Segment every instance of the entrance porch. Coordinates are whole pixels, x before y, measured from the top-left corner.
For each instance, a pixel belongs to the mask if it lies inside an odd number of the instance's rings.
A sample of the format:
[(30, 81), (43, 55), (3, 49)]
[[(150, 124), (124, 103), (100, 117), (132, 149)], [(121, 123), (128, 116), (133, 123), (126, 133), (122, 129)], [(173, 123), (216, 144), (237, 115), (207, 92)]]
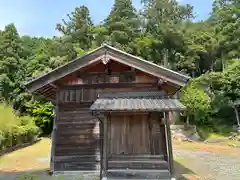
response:
[(102, 179), (170, 179), (173, 173), (173, 162), (171, 136), (169, 122), (169, 112), (172, 111), (182, 110), (185, 108), (177, 101), (168, 99), (168, 98), (163, 99), (161, 92), (149, 95), (143, 94), (136, 96), (136, 93), (106, 93), (100, 96), (90, 108), (94, 115), (102, 118), (99, 118), (103, 125), (101, 131), (103, 142), (101, 151), (102, 157), (101, 171)]

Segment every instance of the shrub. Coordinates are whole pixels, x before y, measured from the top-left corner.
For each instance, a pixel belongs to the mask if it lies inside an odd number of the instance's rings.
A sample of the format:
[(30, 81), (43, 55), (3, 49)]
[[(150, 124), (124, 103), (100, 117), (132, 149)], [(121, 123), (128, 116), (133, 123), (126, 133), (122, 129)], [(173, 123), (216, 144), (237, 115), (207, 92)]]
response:
[(27, 116), (23, 117), (19, 117), (15, 114), (13, 109), (9, 106), (5, 104), (0, 104), (0, 150), (25, 143), (30, 142), (32, 142), (36, 140), (40, 132), (38, 127), (34, 124), (34, 119), (30, 117)]
[(187, 116), (191, 117), (191, 119), (192, 123), (199, 124), (204, 124), (204, 120), (207, 119), (208, 113), (211, 106), (211, 100), (207, 93), (205, 93), (203, 89), (199, 87), (193, 82), (191, 83), (190, 83), (185, 87), (181, 93), (181, 97), (180, 100), (187, 108)]

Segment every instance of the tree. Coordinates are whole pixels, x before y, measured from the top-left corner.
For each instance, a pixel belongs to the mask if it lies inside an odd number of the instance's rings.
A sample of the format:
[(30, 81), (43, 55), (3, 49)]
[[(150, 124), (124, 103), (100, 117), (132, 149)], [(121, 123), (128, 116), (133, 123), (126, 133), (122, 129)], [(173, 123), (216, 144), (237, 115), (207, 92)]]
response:
[(0, 34), (0, 99), (12, 104), (18, 95), (19, 91), (21, 90), (21, 86), (24, 78), (24, 60), (22, 59), (23, 51), (21, 40), (16, 28), (13, 24), (8, 24), (5, 28)]
[(185, 87), (181, 93), (181, 101), (187, 108), (187, 115), (191, 122), (196, 124), (204, 124), (204, 119), (205, 121), (208, 117), (208, 114), (210, 110), (211, 104), (211, 99), (206, 92), (193, 81), (186, 87)]
[(78, 46), (84, 50), (88, 50), (91, 47), (93, 38), (92, 31), (92, 27), (93, 25), (88, 8), (85, 6), (81, 6), (74, 9), (76, 10), (70, 14), (66, 15), (68, 16), (68, 20), (62, 20), (63, 22), (63, 24), (58, 24), (56, 25), (56, 29), (63, 33), (65, 35), (69, 35), (72, 42), (73, 43), (78, 43)]
[(155, 62), (170, 68), (174, 66), (177, 53), (181, 51), (183, 46), (183, 38), (181, 32), (179, 31), (180, 25), (182, 22), (192, 17), (192, 7), (189, 5), (182, 5), (178, 4), (175, 0), (172, 1), (164, 0), (159, 1), (155, 0), (143, 0), (142, 2), (144, 6), (142, 14), (143, 29), (146, 33), (151, 35), (154, 40), (153, 48), (155, 53), (151, 59), (155, 59)]
[(219, 50), (218, 49), (219, 55), (222, 59), (227, 59), (240, 58), (240, 45), (239, 47), (240, 41), (240, 7), (239, 0), (215, 0), (213, 4), (213, 12), (211, 16), (211, 20), (215, 27), (216, 34), (219, 39), (220, 43)]
[(196, 77), (208, 71), (211, 71), (221, 69), (221, 62), (219, 65), (219, 60), (216, 55), (217, 54), (218, 42), (217, 38), (215, 37), (215, 33), (213, 28), (207, 23), (205, 22), (201, 22), (195, 23), (187, 21), (188, 22), (183, 23), (181, 29), (182, 34), (184, 34), (183, 41), (184, 41), (184, 45), (183, 50), (180, 55), (179, 59), (176, 64), (177, 69), (182, 69), (186, 71), (187, 73), (192, 75), (192, 77)]
[(115, 2), (109, 15), (105, 21), (103, 26), (107, 29), (107, 33), (109, 37), (109, 42), (111, 45), (124, 50), (128, 52), (132, 52), (132, 50), (131, 46), (134, 39), (138, 36), (139, 28), (138, 17), (136, 13), (136, 11), (132, 4), (131, 0), (115, 0)]

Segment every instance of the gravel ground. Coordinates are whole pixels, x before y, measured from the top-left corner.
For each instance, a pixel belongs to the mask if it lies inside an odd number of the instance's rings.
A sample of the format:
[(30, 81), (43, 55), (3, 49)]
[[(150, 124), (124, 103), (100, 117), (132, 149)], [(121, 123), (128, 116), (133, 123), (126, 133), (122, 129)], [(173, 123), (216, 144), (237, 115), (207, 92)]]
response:
[(214, 153), (197, 151), (185, 150), (180, 150), (178, 149), (174, 151), (174, 157), (183, 159), (182, 164), (187, 168), (199, 175), (201, 180), (240, 180), (240, 148), (239, 151), (239, 158), (235, 158), (223, 155), (219, 155)]

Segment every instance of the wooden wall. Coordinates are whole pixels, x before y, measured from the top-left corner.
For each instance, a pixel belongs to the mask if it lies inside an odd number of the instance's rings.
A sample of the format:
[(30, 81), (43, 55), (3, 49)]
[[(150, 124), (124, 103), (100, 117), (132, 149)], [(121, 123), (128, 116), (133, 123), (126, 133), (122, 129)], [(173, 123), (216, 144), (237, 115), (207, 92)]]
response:
[(68, 104), (66, 103), (59, 106), (59, 117), (56, 123), (57, 127), (56, 135), (55, 154), (54, 171), (94, 171), (99, 170), (100, 166), (100, 153), (99, 146), (100, 142), (99, 133), (99, 124), (97, 119), (89, 113), (89, 108), (90, 104), (78, 105), (80, 104)]
[[(163, 84), (160, 88), (156, 86), (121, 88), (83, 88), (79, 89), (75, 88), (71, 89), (61, 89), (61, 85), (92, 84), (99, 84), (104, 83), (103, 80), (109, 83), (144, 83), (155, 84), (159, 81), (157, 78), (137, 70), (133, 71), (133, 69), (127, 66), (115, 62), (111, 62), (112, 74), (113, 77), (119, 77), (117, 81), (111, 79), (109, 75), (104, 72), (106, 65), (100, 64), (87, 67), (83, 71), (72, 74), (63, 78), (57, 82), (58, 87), (60, 87), (60, 93), (59, 101), (60, 105), (57, 122), (55, 154), (54, 163), (54, 171), (95, 171), (100, 169), (100, 148), (101, 140), (98, 119), (92, 116), (89, 108), (96, 99), (99, 92), (109, 92), (138, 91), (147, 91), (166, 90), (170, 92), (167, 88), (172, 89), (176, 89), (176, 87), (166, 85), (166, 89)], [(164, 127), (159, 124), (159, 117), (150, 115), (148, 113), (144, 115), (113, 115), (110, 124), (111, 124), (109, 133), (110, 149), (110, 154), (115, 155), (124, 153), (133, 154), (166, 155)], [(97, 80), (96, 82), (96, 77), (101, 77)]]

